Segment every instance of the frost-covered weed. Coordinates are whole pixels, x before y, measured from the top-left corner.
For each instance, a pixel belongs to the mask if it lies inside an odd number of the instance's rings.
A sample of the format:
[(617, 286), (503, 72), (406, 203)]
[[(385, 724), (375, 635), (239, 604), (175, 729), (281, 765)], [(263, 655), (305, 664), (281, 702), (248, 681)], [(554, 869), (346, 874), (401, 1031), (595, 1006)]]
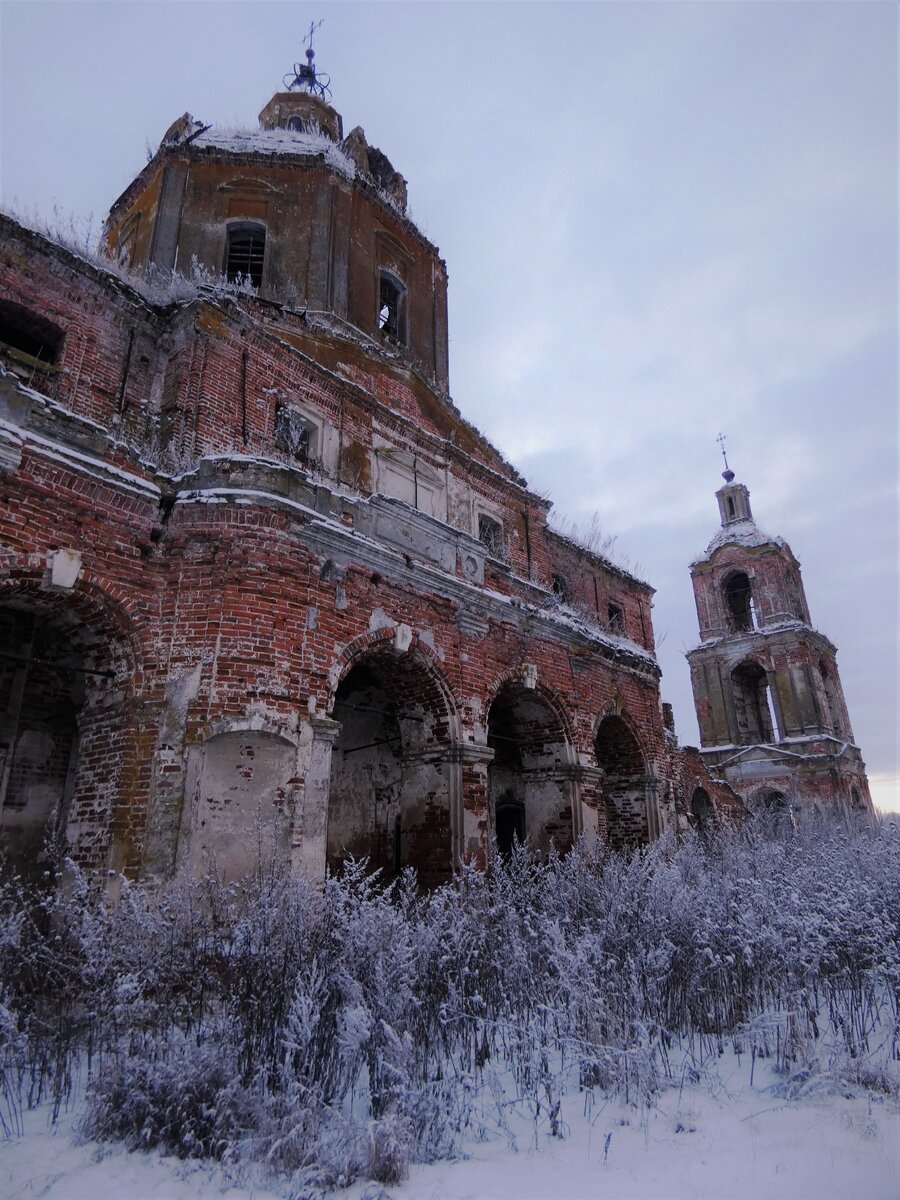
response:
[(606, 1090), (640, 1105), (733, 1045), (752, 1072), (759, 1058), (771, 1058), (789, 1094), (842, 1081), (888, 1093), (898, 1092), (900, 979), (900, 846), (895, 828), (869, 836), (808, 831), (782, 839), (731, 835), (707, 845), (662, 843), (628, 858), (598, 847), (539, 863), (522, 851), (482, 872), (463, 867), (446, 887), (422, 894), (410, 874), (386, 888), (358, 862), (318, 890), (269, 868), (230, 889), (211, 879), (177, 882), (156, 894), (125, 884), (118, 904), (109, 907), (70, 866), (64, 887), (29, 893), (16, 879), (0, 888), (0, 1114), (5, 1132), (16, 1132), (22, 1108), (50, 1096), (59, 1111), (83, 1070), (90, 1079), (83, 1136), (220, 1160), (238, 1169), (257, 1164), (290, 1179), (292, 1194), (312, 1196), (363, 1174), (387, 1184), (403, 1178), (409, 1162), (452, 1156), (465, 1132), (510, 1131), (513, 1110), (530, 1117), (534, 1132), (565, 1136), (560, 1099), (574, 1088)]

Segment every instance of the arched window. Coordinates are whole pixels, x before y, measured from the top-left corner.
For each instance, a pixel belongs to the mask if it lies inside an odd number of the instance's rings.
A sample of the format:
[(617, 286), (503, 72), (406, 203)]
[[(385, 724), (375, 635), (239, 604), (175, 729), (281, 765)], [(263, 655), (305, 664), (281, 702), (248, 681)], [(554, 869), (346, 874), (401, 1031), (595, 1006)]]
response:
[(405, 289), (400, 281), (388, 271), (380, 271), (379, 302), (377, 328), (381, 334), (396, 341), (405, 342), (406, 338), (405, 319)]
[(225, 273), (229, 282), (240, 282), (248, 279), (254, 288), (260, 288), (262, 280), (265, 251), (266, 231), (264, 225), (254, 222), (236, 222), (228, 225)]
[(767, 744), (775, 741), (775, 723), (773, 719), (772, 705), (766, 672), (757, 662), (747, 661), (736, 667), (731, 676), (738, 740), (740, 744)]
[(727, 609), (733, 629), (738, 632), (751, 630), (757, 627), (757, 623), (750, 581), (745, 572), (735, 572), (728, 577), (724, 584), (724, 593)]

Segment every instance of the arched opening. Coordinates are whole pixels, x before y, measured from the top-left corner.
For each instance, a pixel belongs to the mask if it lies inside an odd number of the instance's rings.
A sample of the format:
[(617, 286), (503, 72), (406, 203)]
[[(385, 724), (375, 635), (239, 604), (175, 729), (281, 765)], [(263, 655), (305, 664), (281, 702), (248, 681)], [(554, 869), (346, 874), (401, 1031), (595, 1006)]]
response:
[(633, 732), (621, 717), (611, 714), (601, 721), (596, 734), (595, 749), (598, 764), (604, 770), (603, 791), (607, 825), (607, 838), (613, 848), (619, 850), (632, 849), (649, 844), (650, 836), (647, 809), (646, 786), (647, 769), (641, 749)]
[(691, 811), (694, 827), (701, 839), (706, 840), (715, 830), (715, 810), (711, 799), (705, 789), (701, 787), (696, 787), (692, 795), (691, 802)]
[(23, 596), (21, 608), (10, 602), (0, 608), (0, 856), (6, 869), (34, 879), (44, 874), (57, 851), (72, 853), (86, 865), (104, 865), (127, 749), (127, 721), (124, 688), (131, 673), (130, 655), (108, 630), (92, 623), (92, 614), (59, 598), (40, 599), (32, 607)]
[(516, 840), (527, 844), (540, 855), (548, 853), (552, 845), (563, 852), (572, 847), (574, 836), (571, 785), (563, 768), (571, 759), (568, 739), (560, 716), (540, 693), (515, 680), (504, 685), (496, 695), (488, 710), (487, 743), (495, 752), (488, 773), (488, 795), (494, 835), (500, 854), (508, 854)]
[(731, 675), (738, 743), (747, 745), (772, 743), (775, 739), (775, 727), (771, 697), (766, 672), (757, 662), (747, 661), (735, 668)]
[(385, 879), (392, 879), (407, 866), (415, 869), (423, 886), (434, 886), (448, 879), (451, 872), (450, 780), (448, 759), (452, 716), (449, 700), (429, 667), (414, 654), (402, 654), (390, 648), (369, 653), (351, 668), (337, 689), (332, 715), (341, 727), (332, 752), (326, 857), (328, 868), (335, 872), (348, 857), (367, 858), (372, 869), (379, 869)]
[(762, 823), (766, 830), (776, 834), (792, 831), (795, 827), (795, 823), (791, 804), (784, 792), (774, 788), (763, 788), (753, 797), (752, 808), (757, 821)]
[(724, 595), (727, 609), (733, 630), (737, 632), (750, 631), (758, 626), (750, 581), (746, 572), (734, 572), (724, 582)]

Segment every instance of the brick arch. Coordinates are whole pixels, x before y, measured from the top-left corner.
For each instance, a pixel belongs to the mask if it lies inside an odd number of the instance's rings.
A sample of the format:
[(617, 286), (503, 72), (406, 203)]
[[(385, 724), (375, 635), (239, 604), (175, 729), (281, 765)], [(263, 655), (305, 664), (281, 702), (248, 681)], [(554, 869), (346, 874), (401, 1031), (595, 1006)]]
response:
[(646, 744), (645, 738), (636, 720), (627, 709), (618, 707), (612, 702), (602, 708), (594, 721), (591, 736), (592, 747), (596, 753), (597, 740), (600, 728), (604, 721), (611, 717), (616, 718), (621, 721), (637, 744), (646, 771), (651, 760)]
[(451, 751), (458, 738), (457, 705), (432, 649), (403, 626), (392, 626), (360, 637), (345, 648), (332, 671), (333, 687), (328, 712), (340, 726), (332, 747), (327, 813), (326, 862), (329, 869), (340, 870), (347, 857), (364, 858), (387, 879), (406, 868), (413, 868), (424, 886), (445, 882), (452, 872), (454, 818)]
[(483, 709), (485, 729), (490, 708), (500, 693), (508, 686), (518, 688), (541, 701), (556, 721), (561, 737), (573, 755), (576, 742), (573, 724), (563, 703), (557, 694), (538, 680), (533, 688), (526, 688), (523, 682), (521, 667), (506, 670), (496, 678), (483, 697)]
[(596, 725), (594, 743), (597, 762), (604, 772), (602, 788), (606, 818), (608, 842), (616, 849), (629, 850), (649, 843), (651, 832), (647, 811), (646, 780), (648, 773), (647, 757), (631, 720), (613, 709), (605, 714)]
[(443, 715), (448, 727), (448, 734), (455, 739), (458, 733), (458, 704), (435, 651), (414, 633), (406, 650), (397, 648), (398, 626), (390, 626), (358, 636), (342, 650), (331, 672), (327, 712), (332, 715), (338, 690), (342, 682), (356, 667), (376, 660), (406, 666), (406, 672), (419, 670), (428, 683), (419, 699), (436, 717)]
[(28, 873), (42, 869), (47, 844), (54, 843), (88, 868), (133, 863), (133, 846), (144, 818), (148, 781), (139, 776), (140, 717), (133, 700), (141, 692), (144, 676), (142, 651), (133, 623), (122, 603), (93, 581), (81, 579), (69, 590), (47, 588), (46, 571), (36, 566), (11, 570), (8, 559), (0, 576), (0, 629), (5, 653), (0, 661), (3, 677), (0, 721), (9, 756), (9, 784), (0, 815), (0, 841), (12, 867)]
[(119, 596), (91, 580), (80, 580), (70, 590), (51, 590), (46, 587), (46, 571), (30, 566), (24, 569), (6, 561), (0, 568), (0, 607), (33, 612), (54, 624), (92, 662), (103, 656), (99, 638), (108, 639), (105, 646), (112, 651), (109, 669), (115, 672), (115, 682), (129, 694), (141, 693), (144, 682), (144, 649), (134, 622), (125, 605), (126, 595)]
[(554, 848), (565, 851), (571, 847), (580, 829), (580, 811), (568, 770), (575, 761), (575, 747), (568, 715), (558, 697), (547, 686), (526, 686), (521, 669), (505, 672), (491, 689), (484, 720), (488, 748), (493, 751), (487, 782), (490, 825), (500, 854), (509, 854), (517, 838), (542, 855)]

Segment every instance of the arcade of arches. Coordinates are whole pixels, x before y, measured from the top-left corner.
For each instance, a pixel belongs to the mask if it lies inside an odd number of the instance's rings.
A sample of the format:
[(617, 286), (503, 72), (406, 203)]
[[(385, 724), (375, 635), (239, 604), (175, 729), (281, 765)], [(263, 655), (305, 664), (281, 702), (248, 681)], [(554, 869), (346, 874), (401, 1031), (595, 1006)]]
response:
[[(589, 828), (619, 849), (645, 845), (658, 834), (651, 776), (634, 732), (622, 716), (606, 716), (598, 726), (595, 742), (596, 765), (579, 765), (566, 719), (555, 700), (531, 680), (515, 677), (502, 685), (486, 708), (483, 744), (460, 746), (456, 705), (441, 677), (421, 653), (400, 651), (390, 640), (352, 659), (337, 687), (330, 717), (330, 760), (326, 769), (322, 853), (326, 867), (337, 871), (348, 858), (365, 859), (388, 880), (410, 866), (426, 887), (447, 880), (464, 845), (462, 826), (481, 828), (482, 857), (490, 837), (503, 855), (519, 840), (541, 855), (570, 849), (584, 828), (581, 782), (592, 772), (601, 809)], [(61, 602), (0, 609), (0, 856), (17, 870), (43, 871), (48, 839), (74, 840), (81, 816), (106, 808), (106, 841), (94, 837), (97, 865), (109, 860), (130, 736), (126, 713), (133, 663), (120, 637), (93, 612)], [(263, 854), (290, 861), (301, 821), (303, 760), (299, 743), (264, 731), (217, 731), (185, 750), (185, 817), (181, 819), (177, 863), (198, 874), (214, 868), (225, 881), (241, 878)], [(487, 811), (479, 823), (468, 799), (471, 777), (463, 772), (477, 749)]]

